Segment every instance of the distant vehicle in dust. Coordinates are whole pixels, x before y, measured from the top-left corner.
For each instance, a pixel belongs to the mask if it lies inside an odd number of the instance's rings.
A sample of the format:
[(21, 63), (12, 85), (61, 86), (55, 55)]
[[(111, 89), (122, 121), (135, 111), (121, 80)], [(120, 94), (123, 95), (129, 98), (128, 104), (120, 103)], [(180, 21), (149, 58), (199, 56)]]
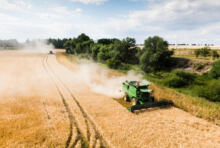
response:
[(49, 54), (53, 54), (55, 53), (51, 50), (50, 49)]

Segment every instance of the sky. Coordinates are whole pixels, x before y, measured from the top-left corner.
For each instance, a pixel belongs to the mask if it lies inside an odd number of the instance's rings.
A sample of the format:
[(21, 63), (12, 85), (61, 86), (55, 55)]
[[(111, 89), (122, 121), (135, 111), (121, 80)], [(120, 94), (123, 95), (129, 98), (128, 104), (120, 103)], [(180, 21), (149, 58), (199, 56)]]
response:
[(118, 38), (122, 39), (128, 37), (132, 37), (136, 39), (138, 44), (142, 44), (147, 37), (156, 35), (161, 36), (170, 43), (174, 44), (179, 43), (185, 43), (190, 44), (194, 43), (199, 44), (211, 44), (220, 45), (220, 0), (0, 0), (0, 39), (16, 39), (22, 42), (28, 39), (64, 38), (70, 38), (77, 37), (80, 33), (85, 33), (95, 40), (102, 38)]

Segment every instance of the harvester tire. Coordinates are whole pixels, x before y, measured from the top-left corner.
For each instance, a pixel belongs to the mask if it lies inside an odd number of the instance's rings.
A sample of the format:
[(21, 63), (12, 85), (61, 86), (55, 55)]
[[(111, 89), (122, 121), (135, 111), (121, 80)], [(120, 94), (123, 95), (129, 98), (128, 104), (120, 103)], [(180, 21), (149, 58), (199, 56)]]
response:
[(131, 102), (132, 104), (132, 106), (136, 106), (138, 103), (137, 99), (136, 98), (132, 98)]
[(124, 101), (129, 101), (129, 98), (127, 94), (125, 94), (124, 99), (123, 97)]
[(150, 100), (150, 102), (154, 102), (155, 101), (154, 97), (151, 97)]

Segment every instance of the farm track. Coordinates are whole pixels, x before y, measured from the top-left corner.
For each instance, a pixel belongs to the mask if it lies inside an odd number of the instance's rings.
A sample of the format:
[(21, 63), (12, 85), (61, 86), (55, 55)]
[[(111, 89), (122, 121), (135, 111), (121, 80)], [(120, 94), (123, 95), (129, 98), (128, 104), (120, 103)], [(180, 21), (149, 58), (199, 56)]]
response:
[[(45, 55), (42, 60), (43, 66), (45, 70), (48, 74), (52, 82), (54, 83), (57, 90), (62, 100), (62, 102), (68, 114), (69, 121), (70, 123), (68, 140), (67, 138), (66, 142), (65, 147), (68, 148), (68, 147), (73, 148), (79, 143), (80, 140), (81, 144), (87, 142), (89, 145), (90, 143), (92, 138), (95, 138), (95, 139), (91, 146), (89, 147), (95, 148), (97, 144), (97, 142), (100, 142), (100, 147), (106, 147), (106, 144), (101, 136), (97, 130), (95, 125), (84, 110), (83, 108), (77, 100), (74, 95), (71, 91), (69, 87), (57, 76), (55, 72), (49, 64), (48, 61), (48, 55)], [(81, 123), (77, 123), (76, 118), (70, 109), (70, 105), (67, 102), (64, 96), (64, 92), (63, 92), (61, 87), (62, 87), (68, 92), (72, 99), (72, 100), (77, 106), (83, 117), (86, 127), (86, 138), (84, 137), (82, 132), (80, 131), (79, 124)], [(74, 140), (73, 133), (73, 128), (76, 128), (77, 134), (76, 138)], [(91, 136), (90, 130), (93, 130), (95, 134), (94, 137)], [(47, 112), (48, 119), (50, 117)], [(71, 143), (72, 141), (72, 145)]]

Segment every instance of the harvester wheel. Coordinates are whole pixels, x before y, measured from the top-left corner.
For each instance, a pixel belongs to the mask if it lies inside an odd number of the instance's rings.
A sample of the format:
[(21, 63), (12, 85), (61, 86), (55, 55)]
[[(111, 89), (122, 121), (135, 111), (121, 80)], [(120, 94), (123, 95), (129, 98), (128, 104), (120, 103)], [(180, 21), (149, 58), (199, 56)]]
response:
[(137, 104), (138, 102), (136, 98), (132, 98), (132, 102), (131, 100), (132, 106), (138, 105)]
[(126, 93), (123, 99), (125, 100), (123, 101), (129, 101), (128, 95)]
[(155, 100), (153, 96), (150, 98), (150, 102), (154, 102)]

